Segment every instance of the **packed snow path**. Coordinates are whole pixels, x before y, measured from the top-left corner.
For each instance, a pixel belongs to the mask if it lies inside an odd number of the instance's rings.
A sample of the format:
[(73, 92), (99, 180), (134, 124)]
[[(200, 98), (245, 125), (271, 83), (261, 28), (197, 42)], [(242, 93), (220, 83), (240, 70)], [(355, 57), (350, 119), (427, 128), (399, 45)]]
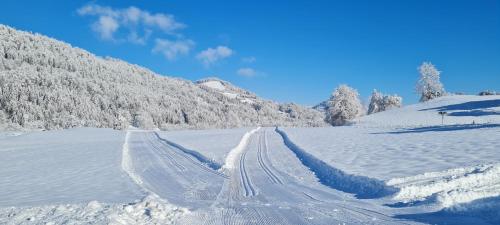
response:
[(210, 168), (197, 160), (192, 156), (186, 153), (162, 139), (155, 132), (141, 131), (130, 131), (127, 138), (128, 144), (128, 154), (132, 165), (127, 165), (131, 171), (128, 171), (135, 181), (146, 190), (152, 192), (174, 204), (195, 209), (201, 207), (210, 205), (215, 200), (224, 180), (227, 176)]
[(247, 144), (240, 150), (232, 163), (233, 167), (224, 169), (224, 174), (212, 169), (181, 150), (161, 139), (153, 132), (129, 132), (128, 141), (132, 172), (139, 177), (142, 187), (175, 204), (191, 209), (191, 212), (180, 218), (179, 224), (343, 224), (403, 224), (407, 221), (393, 219), (386, 208), (367, 201), (356, 199), (352, 196), (320, 184), (309, 168), (305, 167), (290, 149), (286, 147), (281, 136), (270, 128), (263, 128), (250, 135)]

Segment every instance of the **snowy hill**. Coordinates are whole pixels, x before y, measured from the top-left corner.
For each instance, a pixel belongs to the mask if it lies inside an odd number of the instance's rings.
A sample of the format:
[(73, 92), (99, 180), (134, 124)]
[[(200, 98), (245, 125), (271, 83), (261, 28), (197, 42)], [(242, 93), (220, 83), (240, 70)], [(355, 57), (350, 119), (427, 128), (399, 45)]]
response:
[(395, 127), (422, 126), (428, 126), (441, 125), (442, 117), (437, 113), (441, 111), (446, 113), (444, 120), (444, 124), (448, 125), (469, 124), (500, 123), (500, 96), (496, 95), (484, 96), (462, 95), (451, 95), (438, 98), (430, 101), (406, 106), (401, 108), (397, 108), (387, 111), (373, 114), (360, 118), (357, 125), (361, 126), (378, 127), (384, 126)]
[(209, 90), (186, 80), (159, 75), (147, 69), (115, 59), (98, 57), (86, 51), (44, 36), (16, 30), (0, 24), (0, 123), (13, 123), (28, 128), (53, 129), (75, 127), (101, 127), (124, 128), (132, 124), (147, 128), (159, 127), (163, 129), (176, 128), (220, 128), (259, 125), (310, 126), (324, 126), (323, 115), (314, 110), (292, 104), (280, 105), (273, 102), (260, 99), (256, 96), (233, 86), (227, 87), (231, 91), (221, 95), (218, 86)]

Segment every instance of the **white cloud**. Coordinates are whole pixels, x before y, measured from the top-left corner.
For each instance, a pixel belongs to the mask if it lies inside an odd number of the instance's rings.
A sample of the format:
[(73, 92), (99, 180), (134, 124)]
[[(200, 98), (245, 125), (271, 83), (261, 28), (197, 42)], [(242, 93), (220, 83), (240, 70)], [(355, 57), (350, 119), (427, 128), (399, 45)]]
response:
[(92, 29), (99, 34), (102, 39), (109, 40), (113, 40), (113, 35), (119, 27), (120, 26), (116, 20), (112, 17), (108, 16), (101, 16), (98, 21), (97, 21), (93, 24)]
[(89, 4), (78, 9), (77, 13), (82, 16), (90, 16), (97, 17), (92, 27), (94, 31), (98, 33), (101, 38), (107, 40), (116, 40), (115, 36), (121, 27), (125, 29), (126, 37), (117, 39), (131, 41), (132, 43), (144, 44), (155, 29), (167, 34), (174, 35), (179, 30), (185, 28), (185, 25), (175, 20), (174, 16), (172, 15), (160, 13), (151, 13), (133, 6), (122, 9), (115, 9), (110, 7), (102, 6), (95, 4)]
[(140, 36), (137, 32), (133, 31), (131, 31), (127, 37), (127, 40), (131, 42), (136, 44), (140, 44), (144, 45), (152, 34), (152, 31), (148, 29), (147, 28), (144, 32), (144, 35)]
[(222, 59), (229, 57), (233, 54), (233, 50), (225, 46), (219, 46), (215, 48), (209, 48), (201, 52), (196, 56), (205, 66), (209, 66), (213, 64)]
[(241, 58), (243, 59), (241, 60), (245, 63), (252, 63), (256, 62), (256, 58), (252, 56), (248, 57)]
[(253, 76), (257, 75), (257, 73), (254, 69), (250, 68), (240, 68), (237, 72), (238, 75), (248, 77), (255, 77)]
[(160, 53), (164, 55), (167, 59), (171, 61), (177, 58), (178, 55), (187, 55), (190, 51), (194, 45), (194, 42), (191, 40), (182, 40), (172, 41), (164, 39), (156, 39), (155, 42), (155, 46), (152, 51), (155, 53)]

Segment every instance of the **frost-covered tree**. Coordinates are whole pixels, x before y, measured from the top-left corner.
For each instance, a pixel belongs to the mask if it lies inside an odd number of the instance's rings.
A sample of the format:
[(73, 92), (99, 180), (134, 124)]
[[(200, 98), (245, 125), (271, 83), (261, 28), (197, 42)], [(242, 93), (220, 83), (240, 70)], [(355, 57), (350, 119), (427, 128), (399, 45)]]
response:
[(0, 24), (0, 119), (27, 128), (57, 129), (75, 127), (104, 127), (123, 129), (131, 125), (148, 128), (174, 129), (193, 128), (222, 128), (263, 125), (298, 126), (324, 126), (324, 115), (312, 109), (296, 105), (290, 106), (262, 99), (249, 92), (227, 84), (227, 89), (252, 101), (246, 101), (228, 97), (224, 93), (203, 87), (190, 81), (156, 74), (147, 69), (115, 59), (98, 57), (86, 51), (42, 35), (19, 31)]
[(376, 90), (374, 90), (370, 99), (370, 103), (368, 109), (368, 114), (370, 114), (385, 111), (393, 108), (397, 108), (401, 107), (402, 103), (402, 99), (400, 96), (396, 95), (384, 95)]
[(362, 105), (360, 101), (358, 92), (354, 89), (346, 85), (339, 85), (333, 93), (328, 103), (328, 108), (326, 112), (326, 121), (335, 126), (341, 125), (345, 125), (349, 121), (357, 117), (362, 114), (363, 110)]
[(424, 62), (418, 69), (419, 73), (420, 73), (420, 77), (417, 83), (416, 88), (417, 93), (421, 95), (420, 100), (422, 102), (430, 100), (445, 95), (445, 91), (443, 86), (440, 80), (440, 71), (438, 71), (432, 63), (428, 62)]
[(383, 97), (382, 93), (378, 92), (377, 90), (373, 90), (370, 100), (369, 107), (368, 105), (368, 110), (367, 114), (370, 114), (382, 111), (382, 107)]

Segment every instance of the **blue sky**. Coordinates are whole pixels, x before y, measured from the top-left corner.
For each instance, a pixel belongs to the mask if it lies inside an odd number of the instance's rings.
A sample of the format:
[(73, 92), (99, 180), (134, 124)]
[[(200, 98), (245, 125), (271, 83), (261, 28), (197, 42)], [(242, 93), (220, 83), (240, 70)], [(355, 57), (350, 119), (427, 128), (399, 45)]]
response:
[(463, 0), (366, 1), (260, 1), (192, 1), (188, 0), (150, 1), (55, 1), (41, 1), (3, 0), (0, 9), (0, 23), (20, 29), (40, 33), (69, 43), (101, 56), (110, 56), (141, 65), (161, 74), (195, 80), (210, 76), (216, 76), (252, 91), (263, 97), (282, 102), (295, 102), (307, 105), (313, 105), (327, 98), (336, 86), (344, 83), (354, 87), (359, 91), (363, 100), (367, 99), (374, 88), (389, 94), (395, 93), (403, 96), (405, 104), (416, 102), (419, 98), (414, 92), (414, 85), (417, 79), (417, 66), (424, 61), (431, 61), (442, 73), (442, 81), (448, 91), (457, 92), (476, 93), (484, 89), (500, 90), (500, 0), (467, 1)]

